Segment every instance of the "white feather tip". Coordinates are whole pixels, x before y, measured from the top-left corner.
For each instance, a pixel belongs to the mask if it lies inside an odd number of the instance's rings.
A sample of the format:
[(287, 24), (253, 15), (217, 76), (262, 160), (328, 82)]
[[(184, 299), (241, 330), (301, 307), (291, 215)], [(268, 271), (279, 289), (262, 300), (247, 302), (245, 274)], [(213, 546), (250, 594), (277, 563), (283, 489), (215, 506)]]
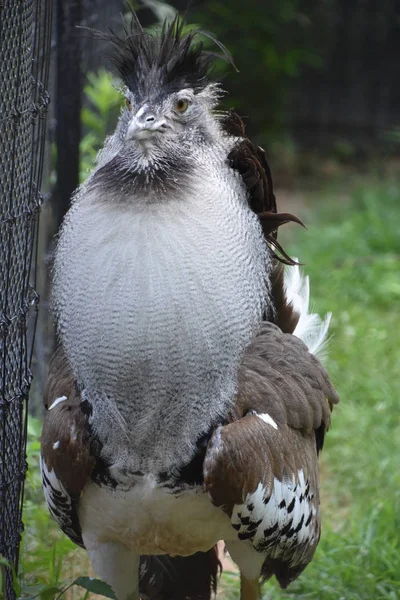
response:
[(328, 330), (332, 314), (328, 313), (323, 319), (316, 313), (309, 313), (309, 277), (302, 274), (298, 265), (294, 265), (285, 270), (284, 285), (287, 299), (299, 315), (299, 320), (293, 333), (304, 342), (310, 352), (322, 360), (326, 357), (328, 340)]

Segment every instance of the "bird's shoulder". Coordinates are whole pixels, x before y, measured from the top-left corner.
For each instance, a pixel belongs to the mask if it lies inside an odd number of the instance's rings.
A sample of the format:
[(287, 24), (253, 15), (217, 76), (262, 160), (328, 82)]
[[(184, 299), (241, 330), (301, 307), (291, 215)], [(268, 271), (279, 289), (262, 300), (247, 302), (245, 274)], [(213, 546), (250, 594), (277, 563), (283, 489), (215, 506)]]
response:
[(283, 263), (288, 264), (294, 264), (293, 260), (286, 253), (277, 240), (277, 232), (279, 227), (289, 222), (293, 222), (303, 225), (302, 220), (290, 213), (278, 213), (271, 172), (265, 151), (261, 146), (255, 145), (246, 134), (244, 122), (233, 108), (224, 113), (220, 120), (220, 126), (224, 136), (231, 141), (228, 145), (229, 149), (226, 159), (230, 168), (239, 174), (246, 191), (249, 208), (258, 216), (267, 242), (273, 257)]
[(264, 149), (256, 145), (246, 136), (244, 123), (240, 116), (232, 108), (224, 114), (221, 120), (221, 125), (225, 134), (238, 139), (231, 149), (228, 155), (228, 161), (231, 167), (239, 172), (249, 193), (249, 203), (252, 210), (258, 214), (266, 211), (277, 212), (276, 201), (274, 193), (271, 172), (269, 167)]

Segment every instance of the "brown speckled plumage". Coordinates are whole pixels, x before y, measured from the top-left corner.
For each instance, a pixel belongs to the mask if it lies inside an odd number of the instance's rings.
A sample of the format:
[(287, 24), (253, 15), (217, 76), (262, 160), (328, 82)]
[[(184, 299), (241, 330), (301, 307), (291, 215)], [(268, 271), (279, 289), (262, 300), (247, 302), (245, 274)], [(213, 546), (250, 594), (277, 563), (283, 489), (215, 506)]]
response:
[[(42, 432), (42, 454), (49, 468), (55, 470), (71, 494), (79, 495), (85, 486), (95, 464), (95, 460), (90, 450), (90, 432), (87, 425), (87, 417), (82, 410), (81, 397), (75, 385), (75, 381), (61, 346), (58, 346), (50, 364), (49, 372), (45, 390), (44, 401), (47, 410)], [(65, 400), (48, 410), (55, 399), (66, 395)], [(58, 442), (58, 446), (55, 451), (53, 445)]]
[[(280, 535), (290, 532), (291, 522), (290, 512), (281, 516), (277, 522), (275, 543), (271, 542), (265, 552), (266, 558), (263, 568), (263, 575), (265, 579), (275, 574), (282, 586), (286, 587), (305, 567), (312, 558), (320, 536), (319, 493), (317, 454), (321, 443), (317, 444), (316, 433), (322, 437), (329, 426), (331, 409), (339, 400), (325, 370), (320, 363), (294, 335), (282, 333), (278, 327), (270, 323), (264, 323), (261, 331), (246, 353), (239, 370), (237, 402), (228, 419), (228, 424), (217, 429), (210, 441), (204, 464), (205, 486), (213, 502), (223, 508), (231, 517), (234, 505), (244, 504), (248, 496), (255, 493), (260, 483), (264, 490), (264, 498), (270, 497), (273, 490), (274, 481), (285, 482), (297, 481), (300, 470), (309, 486), (310, 503), (316, 509), (311, 524), (316, 532), (311, 539), (300, 545), (293, 545), (293, 535), (285, 542)], [(250, 509), (248, 528), (241, 532), (242, 539), (252, 540), (258, 527), (257, 519), (252, 519)], [(259, 415), (266, 415), (273, 425), (262, 420)], [(255, 548), (263, 548), (261, 541)], [(276, 559), (278, 545), (281, 551)]]
[(259, 217), (266, 239), (270, 246), (273, 255), (277, 261), (286, 264), (297, 264), (287, 254), (277, 240), (277, 232), (279, 227), (289, 222), (293, 222), (304, 226), (299, 218), (289, 213), (277, 213), (277, 208), (271, 173), (264, 149), (259, 146), (254, 145), (246, 135), (243, 121), (234, 110), (230, 109), (221, 120), (222, 127), (228, 135), (240, 138), (228, 155), (228, 160), (232, 168), (239, 172), (247, 189), (249, 206)]

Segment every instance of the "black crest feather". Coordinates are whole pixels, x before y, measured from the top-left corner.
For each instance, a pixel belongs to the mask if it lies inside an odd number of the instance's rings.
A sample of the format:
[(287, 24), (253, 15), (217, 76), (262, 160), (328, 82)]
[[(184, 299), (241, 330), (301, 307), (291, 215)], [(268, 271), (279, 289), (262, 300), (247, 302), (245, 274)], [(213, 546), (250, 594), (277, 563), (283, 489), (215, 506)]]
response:
[(224, 46), (211, 34), (200, 29), (195, 29), (185, 33), (183, 21), (177, 15), (170, 24), (166, 20), (161, 27), (156, 29), (152, 32), (145, 31), (141, 26), (134, 11), (130, 27), (125, 26), (123, 36), (119, 36), (112, 31), (107, 34), (100, 32), (95, 32), (96, 36), (109, 41), (113, 47), (111, 59), (124, 84), (136, 95), (143, 99), (160, 93), (168, 94), (186, 87), (198, 92), (205, 88), (209, 81), (210, 70), (216, 55), (205, 50), (202, 42), (197, 40), (198, 36), (203, 35), (212, 40), (220, 49), (222, 54), (217, 56), (221, 57), (228, 61), (234, 66), (232, 58)]

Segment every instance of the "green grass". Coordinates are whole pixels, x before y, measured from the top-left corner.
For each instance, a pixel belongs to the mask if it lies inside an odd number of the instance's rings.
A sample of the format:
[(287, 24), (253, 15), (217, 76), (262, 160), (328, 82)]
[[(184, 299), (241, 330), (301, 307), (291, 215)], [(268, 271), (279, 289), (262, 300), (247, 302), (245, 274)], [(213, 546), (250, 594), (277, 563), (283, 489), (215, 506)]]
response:
[[(299, 212), (309, 231), (291, 229), (283, 238), (288, 252), (299, 257), (311, 282), (311, 294), (315, 309), (321, 313), (333, 311), (331, 338), (327, 367), (341, 397), (341, 404), (335, 408), (331, 429), (321, 459), (323, 526), (322, 538), (313, 562), (289, 589), (283, 593), (273, 581), (264, 586), (264, 598), (272, 600), (283, 598), (335, 600), (394, 600), (400, 597), (400, 329), (399, 315), (400, 301), (400, 187), (392, 183), (377, 183), (368, 180), (344, 200), (328, 192)], [(79, 575), (87, 575), (87, 563), (82, 563), (82, 555), (53, 525), (42, 502), (37, 465), (37, 424), (31, 422), (30, 467), (24, 518), (26, 525), (20, 582), (25, 590), (34, 585), (63, 587)], [(223, 577), (221, 598), (238, 599), (238, 576), (226, 573)], [(82, 598), (82, 589), (75, 597)]]

